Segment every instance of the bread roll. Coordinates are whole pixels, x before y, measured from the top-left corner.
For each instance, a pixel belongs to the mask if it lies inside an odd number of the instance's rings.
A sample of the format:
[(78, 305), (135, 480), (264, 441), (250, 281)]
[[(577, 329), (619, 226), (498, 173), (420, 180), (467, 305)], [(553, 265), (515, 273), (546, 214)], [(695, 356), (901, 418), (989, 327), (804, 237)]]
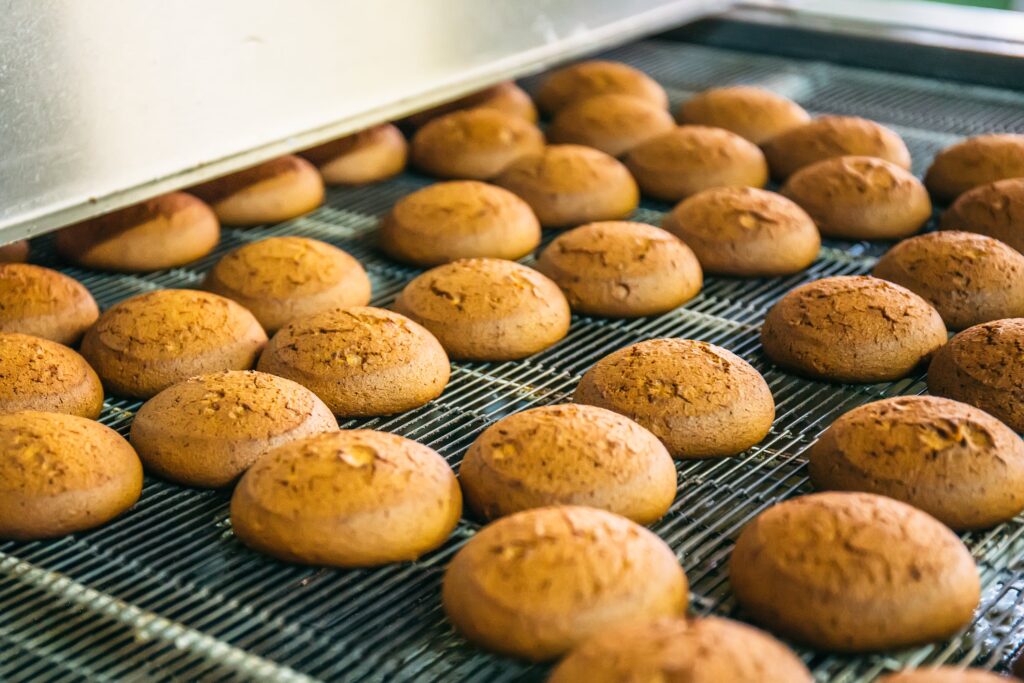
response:
[(609, 94), (626, 94), (643, 99), (663, 109), (668, 108), (668, 98), (663, 88), (647, 75), (634, 68), (622, 63), (602, 60), (591, 60), (577, 63), (552, 72), (545, 79), (536, 93), (536, 103), (545, 114), (551, 116), (568, 105), (595, 96)]
[(647, 141), (631, 150), (625, 158), (626, 165), (634, 176), (644, 195), (667, 201), (678, 201), (712, 187), (763, 187), (769, 178), (764, 156), (757, 146), (737, 135), (723, 129), (700, 126), (681, 126)]
[(699, 93), (682, 104), (679, 110), (679, 120), (684, 123), (722, 128), (733, 132), (758, 145), (777, 135), (810, 121), (808, 113), (798, 104), (787, 98), (765, 89), (748, 86), (733, 86), (710, 89)]
[(56, 235), (55, 246), (63, 258), (79, 266), (101, 270), (145, 272), (182, 266), (206, 255), (216, 247), (220, 237), (220, 225), (212, 209), (199, 199), (183, 192), (173, 192), (60, 230)]
[(925, 185), (938, 202), (951, 202), (968, 190), (997, 181), (1024, 176), (1024, 134), (989, 134), (969, 138), (944, 149), (934, 159), (925, 176)]

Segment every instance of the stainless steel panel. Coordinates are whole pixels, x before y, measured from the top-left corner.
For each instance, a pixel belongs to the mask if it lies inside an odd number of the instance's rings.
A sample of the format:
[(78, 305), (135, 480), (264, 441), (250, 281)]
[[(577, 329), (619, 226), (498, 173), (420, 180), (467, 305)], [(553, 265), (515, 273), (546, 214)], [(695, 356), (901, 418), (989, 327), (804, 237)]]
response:
[(332, 138), (569, 57), (677, 24), (727, 4), (719, 0), (379, 0), (372, 2), (301, 0), (285, 3), (268, 0), (108, 0), (98, 3), (69, 0), (8, 0), (0, 16), (0, 244)]

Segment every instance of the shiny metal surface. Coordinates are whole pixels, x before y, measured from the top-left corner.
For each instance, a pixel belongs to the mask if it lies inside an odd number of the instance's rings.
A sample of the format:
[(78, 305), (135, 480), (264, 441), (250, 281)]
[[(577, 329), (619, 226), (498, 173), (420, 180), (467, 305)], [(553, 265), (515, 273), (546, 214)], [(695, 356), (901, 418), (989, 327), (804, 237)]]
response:
[(326, 140), (443, 101), (506, 78), (521, 75), (558, 61), (684, 22), (727, 5), (723, 0), (383, 0), (367, 3), (300, 0), (287, 3), (247, 0), (200, 1), (108, 0), (101, 5), (65, 0), (8, 0), (0, 17), (0, 244), (34, 234)]
[[(921, 0), (830, 0), (824, 3), (817, 0), (740, 0), (728, 15), (731, 20), (748, 21), (909, 45), (931, 46), (948, 50), (1024, 59), (1024, 14), (992, 9), (938, 4)], [(1024, 63), (1021, 64), (1018, 87), (1024, 88)]]

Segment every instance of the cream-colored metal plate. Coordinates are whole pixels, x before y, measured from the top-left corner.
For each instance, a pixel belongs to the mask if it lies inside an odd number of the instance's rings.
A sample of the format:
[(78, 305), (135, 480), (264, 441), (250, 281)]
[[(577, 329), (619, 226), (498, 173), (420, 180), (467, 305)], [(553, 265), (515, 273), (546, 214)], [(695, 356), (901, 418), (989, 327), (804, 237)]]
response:
[(74, 0), (10, 0), (0, 18), (0, 243), (34, 234), (332, 138), (580, 54), (679, 24), (727, 5), (719, 0), (323, 0), (174, 0), (107, 0), (97, 3)]

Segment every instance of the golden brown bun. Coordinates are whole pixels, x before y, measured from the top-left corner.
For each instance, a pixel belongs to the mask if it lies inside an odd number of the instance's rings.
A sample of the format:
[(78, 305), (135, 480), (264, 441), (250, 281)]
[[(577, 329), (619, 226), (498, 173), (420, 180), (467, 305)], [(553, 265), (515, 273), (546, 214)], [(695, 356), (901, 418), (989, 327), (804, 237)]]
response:
[(944, 149), (934, 159), (925, 176), (925, 185), (938, 202), (951, 202), (968, 190), (997, 181), (1024, 176), (1024, 134), (990, 134), (969, 138)]
[(666, 618), (619, 624), (600, 631), (573, 649), (552, 672), (549, 683), (621, 683), (625, 681), (679, 683), (810, 683), (814, 680), (803, 662), (787, 647), (766, 633), (740, 622), (716, 617), (686, 619)]
[(931, 217), (932, 207), (928, 194), (921, 182), (904, 168), (879, 158), (860, 156), (840, 156), (807, 165), (791, 175), (779, 192), (799, 204), (814, 220), (824, 236), (840, 239), (899, 239), (917, 233)]
[(636, 183), (624, 165), (613, 157), (593, 148), (577, 145), (548, 145), (541, 153), (522, 158), (495, 179), (495, 183), (515, 193), (529, 204), (544, 227), (550, 228), (574, 226), (590, 222), (622, 219), (632, 213), (639, 204), (639, 191)]
[(538, 272), (515, 262), (496, 259), (462, 259), (427, 271), (409, 282), (396, 299), (394, 309), (422, 325), (438, 339), (451, 358), (459, 360), (501, 361), (523, 358), (542, 351), (562, 339), (568, 331), (570, 323), (570, 307), (556, 284)]
[(220, 237), (220, 225), (212, 209), (199, 199), (183, 192), (173, 192), (60, 230), (56, 235), (55, 246), (63, 258), (77, 265), (91, 269), (133, 272), (145, 272), (182, 266), (210, 253), (216, 246)]
[(493, 178), (521, 158), (542, 152), (544, 145), (544, 136), (536, 126), (521, 118), (493, 109), (479, 108), (458, 111), (436, 118), (419, 129), (411, 140), (411, 160), (423, 173), (442, 178), (487, 180)]
[(787, 98), (765, 89), (748, 86), (734, 86), (710, 89), (699, 93), (682, 104), (679, 110), (679, 120), (684, 123), (722, 128), (737, 134), (756, 144), (760, 144), (775, 136), (810, 121), (808, 113), (798, 104)]
[(673, 129), (676, 125), (667, 110), (646, 100), (629, 95), (609, 94), (592, 97), (572, 103), (559, 111), (547, 129), (546, 134), (549, 142), (577, 144), (593, 147), (613, 156), (620, 156), (649, 139)]
[(733, 186), (763, 187), (768, 181), (768, 172), (764, 156), (757, 146), (741, 137), (724, 129), (701, 126), (679, 126), (632, 149), (625, 158), (625, 163), (636, 179), (644, 195), (667, 201), (677, 201), (712, 187)]
[(920, 508), (955, 530), (982, 529), (1009, 520), (1024, 508), (1024, 442), (1008, 427), (991, 415), (964, 403), (931, 396), (908, 396), (877, 401), (851, 410), (835, 421), (809, 450), (809, 473), (817, 489), (862, 491), (890, 497)]
[(251, 368), (267, 340), (266, 334), (252, 314), (234, 301), (207, 292), (170, 289), (156, 291), (126, 299), (106, 310), (84, 337), (80, 351), (96, 371), (108, 391), (116, 395), (147, 399), (171, 385), (195, 375), (224, 370), (242, 370)]
[(487, 257), (515, 260), (529, 254), (540, 243), (541, 231), (539, 222), (527, 203), (507, 190), (478, 181), (452, 181), (433, 184), (407, 195), (397, 202), (380, 224), (378, 244), (390, 257), (420, 266), (433, 266), (464, 258)]
[(537, 270), (553, 280), (562, 290), (574, 311), (584, 314), (612, 317), (633, 317), (655, 315), (671, 310), (687, 302), (699, 293), (703, 279), (700, 264), (688, 246), (664, 230), (642, 223), (610, 221), (587, 224), (564, 233), (547, 246), (537, 261)]
[(242, 227), (285, 221), (307, 213), (321, 205), (324, 198), (324, 181), (315, 167), (303, 158), (292, 155), (285, 155), (228, 176), (222, 177), (194, 187), (190, 191), (209, 204), (223, 224)]
[(572, 506), (555, 506), (528, 510), (501, 519), (483, 528), (463, 546), (448, 565), (443, 581), (442, 600), (448, 619), (467, 639), (488, 650), (536, 661), (552, 660), (603, 628), (628, 620), (682, 615), (688, 602), (687, 579), (672, 550), (650, 531), (618, 515), (592, 508)]
[(403, 121), (414, 128), (419, 128), (435, 118), (454, 111), (472, 108), (490, 108), (521, 118), (531, 123), (537, 123), (538, 113), (529, 95), (512, 81), (506, 81), (464, 97), (409, 116)]
[(487, 428), (470, 446), (461, 465), (460, 476), (467, 505), (478, 516), (492, 519), (532, 508), (558, 504), (581, 505), (608, 510), (642, 524), (651, 524), (666, 513), (676, 494), (676, 472), (672, 459), (663, 445), (653, 434), (624, 416), (593, 406), (566, 404), (539, 407), (505, 417)]
[(939, 313), (925, 300), (905, 288), (877, 278), (865, 276), (837, 276), (825, 278), (799, 286), (782, 297), (768, 312), (761, 330), (761, 341), (766, 355), (778, 365), (813, 378), (840, 382), (863, 383), (890, 381), (903, 378), (932, 356), (946, 341), (947, 333)]
[(289, 236), (270, 238), (247, 244), (226, 254), (208, 273), (203, 285), (205, 289), (233, 300), (250, 310), (267, 332), (272, 334), (293, 319), (336, 308), (367, 305), (371, 297), (371, 283), (361, 264), (346, 252), (324, 242), (303, 237)]
[(877, 683), (1020, 683), (1019, 679), (1012, 677), (999, 675), (990, 671), (981, 670), (962, 669), (954, 667), (936, 667), (934, 668), (925, 668), (885, 675), (877, 679)]
[(337, 415), (349, 417), (383, 415), (403, 412), (423, 405), (441, 394), (450, 378), (450, 364), (440, 344), (426, 329), (398, 313), (372, 307), (355, 307), (344, 309), (335, 309), (293, 320), (273, 336), (258, 363), (258, 370), (290, 379), (313, 391)]
[(315, 165), (326, 183), (332, 185), (360, 185), (383, 181), (396, 175), (405, 169), (408, 145), (402, 133), (392, 124), (381, 124), (301, 152), (301, 156)]
[(940, 226), (942, 230), (960, 230), (974, 232), (995, 238), (1024, 253), (1024, 178), (1015, 178), (977, 187), (962, 194), (941, 217)]
[(20, 240), (0, 246), (0, 263), (16, 263), (25, 262), (28, 258), (30, 251), (30, 246), (28, 240)]
[(92, 419), (98, 418), (102, 410), (104, 396), (99, 378), (83, 357), (67, 347), (42, 338), (16, 333), (0, 333), (0, 414), (29, 410), (64, 413)]
[(934, 306), (949, 329), (960, 330), (980, 323), (1003, 318), (1024, 317), (1024, 255), (996, 239), (968, 232), (944, 231), (924, 234), (902, 241), (886, 253), (877, 263), (872, 272), (874, 276), (902, 285), (925, 299)]
[(56, 537), (102, 525), (127, 510), (138, 500), (142, 486), (142, 466), (133, 448), (112, 429), (86, 418), (58, 413), (24, 411), (0, 416), (0, 539), (30, 540)]
[(236, 479), (263, 454), (283, 444), (317, 433), (336, 430), (337, 423), (327, 406), (310, 391), (290, 380), (255, 371), (225, 371), (193, 377), (167, 388), (145, 403), (138, 411), (131, 425), (130, 439), (147, 469), (167, 479), (190, 486), (217, 487), (228, 485)]
[(724, 187), (705, 190), (681, 202), (664, 219), (662, 227), (680, 238), (693, 250), (705, 271), (716, 274), (743, 276), (775, 276), (795, 273), (805, 269), (816, 259), (820, 248), (820, 237), (813, 221), (800, 207), (780, 195), (760, 189), (743, 187)]
[(342, 430), (315, 435), (282, 445), (262, 457), (244, 474), (231, 499), (231, 517), (234, 534), (252, 549), (292, 562), (345, 567), (363, 567), (413, 560), (444, 543), (461, 516), (461, 496), (457, 480), (445, 460), (430, 448), (397, 435), (367, 430)]
[(0, 332), (16, 332), (44, 338), (70, 346), (77, 344), (83, 334), (99, 317), (98, 306), (89, 291), (79, 282), (54, 270), (33, 265), (18, 263), (0, 264), (0, 326)]
[(728, 565), (733, 591), (743, 611), (774, 632), (824, 650), (859, 652), (894, 649), (946, 638), (968, 624), (979, 601), (979, 575), (969, 551), (953, 532), (924, 512), (883, 496), (861, 493), (821, 493), (788, 500), (766, 509), (742, 530)]
[(865, 156), (881, 158), (907, 170), (911, 165), (910, 154), (904, 142), (897, 133), (873, 121), (857, 117), (845, 116), (822, 116), (779, 135), (765, 142), (763, 146), (773, 178), (784, 180), (803, 167), (830, 158), (842, 156)]
[(633, 344), (602, 358), (584, 374), (575, 392), (574, 401), (603, 407), (627, 416), (651, 431), (663, 442), (674, 457), (682, 459), (733, 456), (761, 441), (767, 434), (774, 419), (774, 402), (770, 389), (760, 374), (745, 361), (725, 349), (700, 341), (680, 339), (656, 339)]
[(982, 323), (959, 333), (937, 352), (929, 367), (927, 379), (929, 392), (973, 405), (1000, 419), (1016, 432), (1024, 432), (1024, 363), (1020, 363), (1024, 340), (1024, 317)]
[(550, 73), (538, 89), (535, 99), (539, 108), (547, 115), (553, 115), (568, 105), (591, 97), (608, 94), (623, 94), (641, 98), (663, 109), (668, 108), (668, 98), (664, 90), (658, 83), (642, 72), (623, 63), (599, 60), (593, 60), (577, 63)]

